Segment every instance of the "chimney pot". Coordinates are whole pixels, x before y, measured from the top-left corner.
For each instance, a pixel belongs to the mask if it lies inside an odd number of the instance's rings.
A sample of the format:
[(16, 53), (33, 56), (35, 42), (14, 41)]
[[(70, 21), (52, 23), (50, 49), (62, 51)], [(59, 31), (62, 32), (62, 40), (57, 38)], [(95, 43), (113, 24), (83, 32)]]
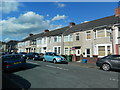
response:
[(47, 30), (44, 30), (45, 33), (50, 31), (46, 29)]
[(70, 26), (75, 26), (75, 23), (74, 22), (70, 22)]
[(32, 36), (34, 34), (30, 33), (29, 36)]
[(119, 16), (120, 18), (120, 6), (116, 9), (115, 10), (116, 16)]

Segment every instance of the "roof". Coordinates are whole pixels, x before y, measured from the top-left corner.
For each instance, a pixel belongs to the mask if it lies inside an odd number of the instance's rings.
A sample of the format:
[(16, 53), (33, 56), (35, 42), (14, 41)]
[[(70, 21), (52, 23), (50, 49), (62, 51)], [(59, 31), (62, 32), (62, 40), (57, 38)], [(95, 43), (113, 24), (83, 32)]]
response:
[(7, 44), (13, 44), (14, 43), (15, 44), (19, 42), (20, 41), (15, 40), (11, 40), (6, 43)]
[(44, 33), (46, 32), (44, 32), (30, 36), (29, 36), (26, 38), (20, 41), (23, 42), (29, 40), (33, 40), (40, 37), (44, 37), (47, 36), (45, 37), (50, 36), (56, 36), (60, 35), (68, 28), (70, 27), (69, 26), (65, 27), (54, 30)]
[(64, 36), (65, 35), (76, 32), (81, 31), (93, 29), (97, 27), (100, 27), (101, 25), (101, 27), (115, 24), (120, 23), (120, 18), (115, 16), (115, 15), (107, 17), (106, 17), (99, 19), (87, 22), (79, 24), (75, 26), (64, 32)]
[(32, 40), (40, 37), (44, 37), (47, 36), (45, 37), (50, 36), (57, 36), (63, 34), (63, 35), (67, 35), (71, 33), (82, 31), (89, 30), (100, 27), (109, 27), (107, 26), (115, 24), (120, 23), (120, 18), (115, 16), (115, 15), (111, 16), (110, 16), (95, 20), (83, 23), (73, 26), (72, 27), (68, 26), (61, 28), (57, 29), (44, 33), (44, 32), (37, 34), (36, 34), (32, 36), (30, 36), (20, 41), (23, 41)]

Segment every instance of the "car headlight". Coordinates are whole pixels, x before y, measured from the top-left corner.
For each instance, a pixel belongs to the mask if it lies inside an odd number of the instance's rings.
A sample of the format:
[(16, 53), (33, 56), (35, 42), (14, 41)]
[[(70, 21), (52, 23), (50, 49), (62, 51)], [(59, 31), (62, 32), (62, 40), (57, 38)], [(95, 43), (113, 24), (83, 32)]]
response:
[(24, 54), (23, 56), (25, 56)]

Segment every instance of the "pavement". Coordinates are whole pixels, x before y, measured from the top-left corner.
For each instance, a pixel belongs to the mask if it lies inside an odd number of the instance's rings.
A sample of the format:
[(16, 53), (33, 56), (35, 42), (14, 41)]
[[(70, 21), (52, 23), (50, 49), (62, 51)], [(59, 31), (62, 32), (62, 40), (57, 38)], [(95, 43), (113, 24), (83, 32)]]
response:
[(75, 62), (69, 62), (68, 64), (72, 65), (77, 66), (88, 68), (100, 68), (95, 65), (97, 64), (89, 63), (84, 63), (77, 61), (73, 61)]

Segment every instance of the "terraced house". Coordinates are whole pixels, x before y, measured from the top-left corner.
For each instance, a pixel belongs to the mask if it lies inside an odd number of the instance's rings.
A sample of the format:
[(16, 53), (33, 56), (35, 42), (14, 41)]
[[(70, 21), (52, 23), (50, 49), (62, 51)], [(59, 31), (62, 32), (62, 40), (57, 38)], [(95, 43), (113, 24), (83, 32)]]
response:
[(85, 57), (92, 57), (97, 55), (98, 57), (102, 57), (107, 55), (110, 54), (120, 54), (120, 12), (118, 12), (120, 7), (116, 9), (116, 14), (111, 16), (110, 16), (95, 20), (86, 22), (76, 25), (74, 24), (76, 23), (71, 22), (70, 25), (65, 27), (50, 31), (48, 30), (46, 30), (43, 32), (35, 35), (31, 34), (26, 38), (20, 42), (18, 44), (18, 52), (24, 51), (27, 52), (35, 52), (42, 53), (50, 51), (48, 52), (55, 52), (59, 54), (65, 55), (74, 54), (77, 56), (80, 56), (81, 54)]

